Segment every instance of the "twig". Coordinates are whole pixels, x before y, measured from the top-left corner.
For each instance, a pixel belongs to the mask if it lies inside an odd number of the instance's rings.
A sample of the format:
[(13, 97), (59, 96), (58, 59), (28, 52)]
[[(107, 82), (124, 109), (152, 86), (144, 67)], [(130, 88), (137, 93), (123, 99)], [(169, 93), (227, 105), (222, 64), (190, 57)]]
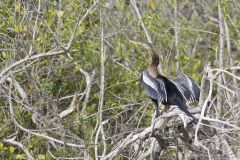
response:
[(22, 59), (13, 63), (6, 68), (1, 71), (0, 75), (1, 79), (0, 80), (0, 84), (4, 82), (6, 79), (8, 75), (7, 76), (3, 76), (6, 74), (10, 71), (17, 66), (22, 64), (28, 61), (35, 60), (41, 58), (52, 56), (59, 55), (65, 53), (65, 51), (63, 50), (59, 50), (61, 51), (50, 51), (45, 53), (41, 53), (36, 55), (30, 56), (29, 55)]
[(16, 141), (15, 138), (17, 137), (12, 137), (14, 138), (8, 139), (4, 138), (3, 141), (4, 142), (12, 144), (17, 146), (22, 149), (25, 154), (26, 154), (28, 159), (30, 160), (34, 160), (34, 158), (27, 148), (21, 143)]
[(60, 114), (59, 112), (59, 117), (62, 118), (64, 118), (73, 112), (76, 107), (77, 94), (75, 92), (75, 94), (73, 98), (69, 107), (69, 109), (68, 107), (65, 111), (64, 109)]
[(151, 37), (150, 36), (142, 20), (141, 14), (140, 13), (136, 4), (136, 1), (135, 0), (131, 0), (131, 3), (134, 8), (140, 22), (141, 26), (144, 31), (145, 34), (147, 38), (147, 41), (150, 43), (152, 43)]
[(147, 151), (143, 153), (138, 157), (136, 158), (139, 160), (145, 160), (152, 152), (153, 154), (153, 150), (154, 151), (156, 146), (155, 145), (156, 139), (152, 139), (152, 141), (150, 145), (150, 146)]
[(32, 54), (33, 46), (35, 39), (37, 27), (38, 20), (40, 12), (41, 6), (41, 2), (42, 1), (38, 0), (38, 5), (37, 14), (35, 22), (33, 29), (32, 41), (31, 44), (28, 55), (31, 56)]
[(88, 72), (87, 72), (82, 69), (80, 69), (80, 72), (84, 74), (86, 81), (86, 88), (84, 92), (85, 94), (85, 99), (83, 103), (83, 107), (82, 108), (81, 113), (82, 115), (85, 111), (89, 98), (92, 84), (93, 79), (95, 75), (95, 69), (92, 74), (91, 76)]
[(207, 150), (210, 160), (211, 158), (210, 153), (208, 149), (203, 145), (199, 142), (198, 137), (198, 133), (202, 119), (204, 118), (205, 111), (207, 107), (208, 103), (210, 100), (212, 95), (213, 81), (212, 76), (213, 78), (211, 68), (210, 69), (209, 64), (205, 69), (206, 75), (207, 73), (207, 78), (209, 79), (210, 83), (208, 96), (206, 98), (203, 104), (199, 120), (197, 124), (197, 126), (195, 132), (195, 136), (194, 143), (196, 146), (200, 146), (199, 145), (203, 147), (203, 148)]
[(170, 27), (166, 30), (164, 31), (167, 32), (171, 29), (174, 28), (172, 29), (176, 28), (182, 30), (186, 30), (199, 32), (206, 33), (214, 35), (218, 35), (218, 33), (204, 30), (194, 28), (180, 27)]
[[(220, 69), (223, 69), (224, 66), (223, 61), (224, 45), (224, 18), (222, 12), (221, 0), (218, 0), (218, 7), (219, 29), (219, 46), (218, 61), (218, 65)], [(222, 101), (221, 97), (222, 93), (222, 90), (220, 86), (218, 86), (217, 91), (218, 92), (217, 99), (217, 106), (219, 113), (219, 115), (221, 115), (222, 109)], [(222, 73), (218, 78), (218, 83), (222, 84), (222, 75), (223, 77)]]
[(17, 127), (21, 130), (30, 134), (40, 137), (47, 139), (51, 141), (55, 141), (54, 142), (62, 144), (68, 146), (82, 148), (86, 147), (84, 145), (80, 145), (71, 143), (69, 143), (53, 138), (46, 135), (31, 131), (31, 130), (25, 128), (21, 125), (18, 122), (16, 118), (16, 116), (13, 110), (12, 101), (11, 94), (12, 82), (10, 82), (9, 93), (8, 101), (9, 103), (9, 109), (11, 117), (11, 119), (15, 125)]
[(99, 0), (96, 0), (92, 6), (88, 9), (87, 8), (87, 12), (81, 17), (79, 17), (78, 21), (73, 30), (69, 41), (67, 47), (64, 49), (69, 50), (71, 46), (73, 43), (74, 39), (76, 35), (76, 32), (79, 27), (83, 21), (88, 15), (96, 5), (97, 4)]
[(27, 96), (25, 91), (24, 90), (16, 80), (9, 77), (8, 76), (7, 81), (12, 82), (15, 88), (22, 99), (23, 100), (25, 100)]
[[(152, 131), (152, 129), (158, 129), (160, 128), (169, 121), (171, 117), (178, 115), (178, 111), (174, 110), (168, 113), (164, 113), (161, 117), (157, 118), (155, 123), (154, 126), (150, 126), (144, 129), (142, 132), (134, 134), (134, 133), (129, 134), (123, 141), (118, 144), (117, 143), (117, 147), (105, 156), (104, 159), (113, 159), (132, 143), (135, 142), (140, 139), (144, 139), (150, 135)], [(191, 111), (191, 113), (195, 113), (200, 111), (198, 110), (194, 109), (189, 111)]]
[(7, 77), (6, 75), (4, 78), (4, 75), (8, 73), (10, 71), (17, 66), (22, 64), (28, 61), (35, 60), (41, 58), (47, 57), (49, 56), (53, 56), (61, 54), (67, 53), (72, 45), (74, 40), (75, 35), (77, 30), (83, 21), (87, 16), (90, 12), (95, 6), (99, 0), (96, 0), (95, 2), (87, 11), (82, 17), (83, 18), (79, 18), (79, 19), (73, 30), (69, 41), (66, 47), (58, 51), (50, 51), (45, 53), (41, 53), (32, 56), (28, 55), (22, 59), (18, 61), (15, 62), (7, 67), (1, 71), (0, 75), (1, 79), (0, 80), (0, 84), (4, 82)]
[[(234, 66), (233, 59), (231, 51), (230, 35), (230, 33), (228, 25), (226, 20), (224, 17), (224, 23), (225, 33), (227, 48), (229, 60), (229, 63), (232, 68), (233, 64)], [(233, 83), (236, 88), (237, 86), (237, 82), (235, 78), (233, 76)], [(233, 74), (235, 74), (235, 71), (233, 71)]]
[(98, 107), (98, 125), (97, 123), (98, 129), (95, 138), (95, 159), (98, 159), (98, 143), (99, 135), (101, 134), (103, 145), (103, 151), (101, 157), (105, 157), (106, 149), (106, 145), (104, 133), (104, 129), (102, 125), (102, 113), (104, 101), (105, 87), (105, 65), (106, 59), (104, 43), (104, 29), (103, 18), (101, 6), (101, 3), (99, 3), (100, 9), (100, 16), (101, 34), (101, 74), (100, 91), (100, 95)]
[(174, 15), (175, 20), (174, 21), (174, 27), (175, 25), (174, 30), (175, 45), (177, 60), (176, 65), (177, 71), (179, 68), (179, 59), (180, 61), (179, 57), (180, 59), (179, 50), (178, 43), (179, 35), (178, 37), (179, 33), (177, 18), (177, 6), (178, 8), (177, 0), (173, 1), (175, 2)]
[(226, 90), (232, 94), (233, 95), (235, 95), (235, 92), (224, 85), (222, 84), (217, 83), (219, 82), (213, 82), (215, 83), (222, 88)]
[[(227, 74), (235, 78), (240, 81), (240, 77), (239, 77), (232, 73), (223, 69), (212, 69), (212, 71), (219, 71)], [(236, 68), (239, 69), (240, 69), (240, 68)], [(234, 69), (235, 69), (235, 68), (234, 67)], [(216, 75), (215, 74), (215, 76), (216, 76)]]
[(85, 93), (76, 93), (75, 94), (62, 97), (58, 99), (53, 99), (56, 101), (61, 101), (67, 99), (73, 98), (75, 95), (76, 94), (77, 96), (81, 96)]
[(236, 130), (240, 130), (240, 127), (236, 125), (229, 123), (228, 122), (216, 119), (207, 117), (203, 117), (202, 119), (215, 122), (224, 124), (234, 128)]

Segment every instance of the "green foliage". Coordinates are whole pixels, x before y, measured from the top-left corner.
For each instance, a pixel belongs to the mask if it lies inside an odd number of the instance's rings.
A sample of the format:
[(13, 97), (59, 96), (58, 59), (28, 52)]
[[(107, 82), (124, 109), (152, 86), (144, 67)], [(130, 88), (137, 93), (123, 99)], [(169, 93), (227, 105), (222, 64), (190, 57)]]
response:
[[(129, 40), (146, 41), (146, 37), (133, 8), (128, 0), (124, 1), (101, 1), (101, 5), (97, 5), (83, 21), (76, 31), (75, 38), (68, 53), (71, 57), (65, 54), (57, 56), (40, 58), (34, 61), (28, 61), (11, 69), (10, 75), (19, 82), (27, 95), (27, 100), (22, 100), (19, 93), (12, 97), (14, 112), (20, 124), (26, 128), (61, 139), (62, 134), (67, 142), (73, 142), (72, 137), (77, 136), (85, 142), (90, 154), (94, 157), (94, 137), (98, 116), (100, 74), (101, 28), (99, 13), (103, 14), (104, 49), (107, 59), (105, 65), (105, 89), (103, 119), (109, 121), (104, 126), (106, 136), (109, 143), (117, 143), (110, 138), (116, 136), (118, 141), (124, 134), (137, 128), (149, 126), (154, 111), (153, 107), (145, 110), (145, 106), (153, 104), (148, 101), (140, 85), (139, 78), (141, 73), (147, 66), (150, 59), (144, 48), (130, 44)], [(60, 9), (57, 1), (41, 1), (41, 8), (38, 14), (36, 2), (29, 2), (6, 0), (0, 5), (0, 40), (0, 68), (4, 68), (15, 62), (28, 56), (31, 45), (33, 50), (32, 55), (59, 50), (66, 46), (70, 39), (79, 17), (82, 18), (94, 0), (82, 1), (75, 0), (62, 2)], [(173, 13), (175, 6), (174, 1), (152, 1), (138, 2), (143, 21), (157, 50), (163, 64), (163, 73), (167, 76), (176, 77), (176, 62), (179, 62), (182, 71), (188, 74), (200, 84), (203, 67), (209, 62), (216, 66), (215, 54), (218, 52), (219, 32), (218, 24), (193, 11), (194, 3), (190, 1), (179, 1), (179, 11), (177, 22), (179, 31), (178, 44), (180, 56), (176, 57), (175, 48), (174, 26), (176, 20)], [(0, 137), (6, 137), (16, 133), (18, 138), (38, 160), (43, 160), (53, 158), (47, 152), (47, 140), (23, 132), (13, 125), (9, 111), (8, 89), (9, 83), (4, 84), (3, 91), (7, 90), (1, 98), (0, 123), (8, 125), (0, 131)], [(240, 20), (239, 11), (233, 11), (234, 5), (229, 1), (223, 1), (223, 8), (224, 16), (229, 26), (234, 61), (236, 65), (240, 60), (240, 55), (238, 54), (240, 29)], [(80, 113), (85, 97), (79, 96), (75, 107), (79, 107), (73, 113), (63, 119), (58, 118), (59, 113), (70, 106), (72, 98), (60, 99), (76, 93), (83, 93), (87, 87), (85, 78), (79, 69), (83, 69), (90, 73), (95, 70), (96, 74), (92, 84), (90, 96), (85, 113)], [(23, 159), (27, 157), (20, 148), (9, 144), (0, 142), (0, 159)], [(60, 149), (52, 149), (55, 157), (71, 157), (80, 155), (79, 150), (56, 143)], [(33, 112), (38, 112), (43, 118), (38, 126), (32, 121)], [(217, 6), (214, 2), (211, 6), (207, 6), (206, 12), (213, 15), (217, 14)], [(227, 53), (224, 59), (225, 67), (229, 66)], [(187, 13), (186, 9), (190, 9), (191, 14)], [(176, 154), (170, 149), (169, 154)], [(101, 143), (99, 150), (104, 149)], [(33, 39), (33, 31), (37, 32)], [(16, 92), (14, 86), (12, 92)]]

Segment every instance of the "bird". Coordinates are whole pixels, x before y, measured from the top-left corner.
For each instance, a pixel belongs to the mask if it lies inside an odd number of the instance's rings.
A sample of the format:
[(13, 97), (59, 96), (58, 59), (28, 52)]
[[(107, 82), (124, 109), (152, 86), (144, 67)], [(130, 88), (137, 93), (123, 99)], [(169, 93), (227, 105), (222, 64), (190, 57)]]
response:
[(162, 68), (158, 68), (160, 62), (159, 57), (155, 48), (152, 43), (141, 42), (133, 41), (129, 41), (134, 44), (140, 45), (147, 49), (151, 57), (151, 61), (147, 69), (142, 72), (141, 77), (141, 84), (146, 92), (148, 98), (150, 98), (155, 105), (155, 114), (157, 118), (159, 115), (159, 103), (161, 103), (165, 106), (176, 106), (182, 111), (190, 118), (190, 122), (197, 124), (198, 120), (188, 111), (187, 102), (199, 101), (200, 93), (200, 89), (197, 83), (190, 77), (180, 71), (179, 72), (177, 77), (173, 79), (172, 78), (168, 78), (162, 74), (161, 69)]

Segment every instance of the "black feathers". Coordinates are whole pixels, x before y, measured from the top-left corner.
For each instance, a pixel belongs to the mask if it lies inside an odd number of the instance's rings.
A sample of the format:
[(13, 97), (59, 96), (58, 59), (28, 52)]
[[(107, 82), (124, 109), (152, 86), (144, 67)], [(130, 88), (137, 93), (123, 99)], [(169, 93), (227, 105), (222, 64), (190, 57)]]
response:
[(181, 93), (185, 99), (187, 101), (192, 102), (194, 101), (199, 100), (200, 92), (199, 86), (196, 83), (191, 77), (188, 77), (188, 76), (181, 72), (176, 79), (170, 80), (177, 88)]
[(154, 78), (149, 75), (147, 71), (144, 71), (141, 77), (142, 84), (147, 93), (148, 97), (151, 98), (158, 100), (161, 102), (167, 101), (167, 96), (165, 84), (162, 79), (160, 79)]
[(158, 115), (158, 102), (160, 102), (164, 105), (174, 105), (179, 107), (184, 113), (190, 117), (191, 117), (193, 123), (197, 123), (198, 120), (188, 111), (187, 107), (186, 102), (199, 100), (200, 92), (200, 90), (198, 86), (194, 80), (183, 73), (180, 73), (176, 79), (170, 79), (162, 75), (161, 74), (158, 70), (158, 65), (162, 66), (161, 65), (159, 61), (159, 56), (158, 56), (156, 51), (152, 44), (142, 42), (130, 41), (132, 43), (140, 45), (144, 47), (149, 51), (151, 58), (151, 62), (149, 65), (148, 69), (143, 72), (141, 76), (141, 82), (147, 94), (148, 98), (150, 98), (154, 103), (156, 107), (156, 112)]
[[(167, 102), (167, 91), (169, 92), (168, 88), (166, 88), (166, 80), (163, 79), (163, 77), (163, 76), (156, 78), (151, 77), (148, 72), (149, 71), (144, 71), (141, 77), (142, 84), (147, 93), (147, 94), (149, 98), (153, 98), (158, 100), (161, 102)], [(169, 80), (167, 84), (171, 83), (175, 86), (175, 90), (177, 90), (177, 92), (181, 93), (182, 97), (188, 102), (191, 102), (199, 100), (200, 95), (200, 91), (199, 87), (194, 80), (183, 73), (180, 73), (177, 78), (173, 79), (168, 79)], [(167, 79), (165, 76), (164, 78)]]
[[(192, 122), (196, 124), (198, 120), (188, 111), (186, 104), (186, 102), (199, 100), (200, 92), (200, 90), (198, 86), (194, 80), (183, 73), (180, 73), (177, 78), (173, 79), (170, 79), (166, 77), (159, 74), (156, 79), (154, 78), (150, 75), (148, 70), (145, 70), (142, 75), (141, 78), (141, 82), (147, 94), (147, 95), (153, 102), (158, 101), (165, 105), (175, 105), (177, 106), (184, 112), (193, 119)], [(158, 113), (158, 106), (156, 106), (156, 112)], [(158, 103), (155, 103), (155, 105), (158, 105)]]

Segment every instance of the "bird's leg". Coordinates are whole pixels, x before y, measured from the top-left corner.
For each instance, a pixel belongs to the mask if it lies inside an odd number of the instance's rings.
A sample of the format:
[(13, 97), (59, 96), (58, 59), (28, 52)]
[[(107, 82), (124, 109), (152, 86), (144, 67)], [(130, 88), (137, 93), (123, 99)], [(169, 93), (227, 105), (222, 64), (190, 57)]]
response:
[(164, 105), (164, 110), (162, 111), (166, 112), (170, 109), (170, 105)]
[(151, 135), (153, 135), (154, 131), (155, 121), (156, 119), (159, 115), (158, 105), (158, 101), (154, 99), (151, 99), (155, 105), (155, 111), (153, 116), (152, 117), (151, 123), (152, 129)]
[(151, 99), (155, 105), (155, 113), (154, 114), (156, 119), (160, 114), (159, 113), (159, 110), (158, 101), (154, 99)]
[(155, 118), (159, 117), (160, 113), (159, 114), (159, 109), (158, 108), (160, 107), (156, 106), (155, 109)]
[(160, 113), (161, 116), (164, 112), (166, 112), (170, 109), (170, 105), (164, 105), (164, 108)]

